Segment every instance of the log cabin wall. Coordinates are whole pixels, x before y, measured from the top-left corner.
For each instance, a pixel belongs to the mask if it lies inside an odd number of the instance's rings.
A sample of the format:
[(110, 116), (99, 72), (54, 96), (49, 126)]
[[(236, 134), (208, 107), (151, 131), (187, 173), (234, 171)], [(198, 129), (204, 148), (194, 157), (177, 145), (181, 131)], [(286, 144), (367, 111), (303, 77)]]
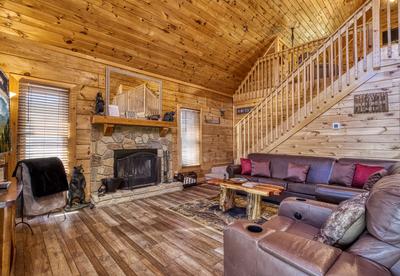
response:
[[(62, 82), (72, 85), (76, 85), (77, 93), (76, 106), (70, 106), (73, 111), (76, 107), (76, 139), (75, 148), (71, 149), (75, 152), (75, 164), (83, 164), (87, 183), (90, 183), (90, 136), (91, 130), (90, 117), (93, 112), (95, 103), (95, 96), (99, 89), (104, 93), (105, 81), (105, 68), (106, 64), (92, 60), (68, 54), (63, 50), (61, 50), (5, 34), (1, 34), (0, 55), (0, 66), (8, 73), (20, 76), (25, 76), (48, 82)], [(207, 124), (202, 117), (202, 166), (189, 169), (197, 172), (201, 176), (214, 165), (231, 163), (233, 159), (232, 146), (232, 97), (204, 88), (204, 89), (177, 81), (169, 80), (164, 80), (163, 101), (163, 112), (170, 111), (176, 111), (178, 105), (182, 107), (200, 107), (204, 116), (220, 116), (220, 109), (225, 110), (225, 115), (221, 120), (221, 124), (217, 125)], [(180, 169), (178, 164), (177, 129), (173, 130), (173, 168), (176, 172)], [(91, 191), (89, 186), (86, 191)]]
[[(276, 148), (271, 152), (275, 153), (320, 156), (349, 157), (356, 157), (376, 159), (400, 159), (400, 69), (386, 72), (381, 72), (372, 78), (319, 117)], [(375, 93), (378, 92), (387, 92), (389, 101), (389, 112), (364, 114), (354, 114), (354, 96), (362, 94)], [(332, 123), (341, 123), (341, 129), (335, 129), (332, 128)]]

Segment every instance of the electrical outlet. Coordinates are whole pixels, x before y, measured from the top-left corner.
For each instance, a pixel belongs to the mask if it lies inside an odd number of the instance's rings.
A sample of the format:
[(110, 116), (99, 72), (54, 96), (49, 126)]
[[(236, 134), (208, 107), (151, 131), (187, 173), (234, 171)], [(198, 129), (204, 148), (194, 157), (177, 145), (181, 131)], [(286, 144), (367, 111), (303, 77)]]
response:
[(341, 128), (341, 124), (339, 122), (335, 122), (333, 123), (332, 124), (332, 129), (340, 129)]

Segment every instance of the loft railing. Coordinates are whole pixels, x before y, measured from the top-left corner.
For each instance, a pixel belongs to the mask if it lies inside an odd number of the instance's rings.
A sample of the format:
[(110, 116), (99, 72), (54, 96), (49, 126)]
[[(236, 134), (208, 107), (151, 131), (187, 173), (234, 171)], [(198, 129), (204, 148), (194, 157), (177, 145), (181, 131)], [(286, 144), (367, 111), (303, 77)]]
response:
[(236, 159), (247, 155), (252, 152), (260, 152), (272, 145), (276, 145), (285, 134), (301, 124), (309, 116), (329, 101), (340, 95), (343, 89), (349, 91), (359, 78), (366, 78), (367, 74), (381, 67), (381, 27), (387, 31), (387, 59), (391, 58), (393, 54), (392, 50), (394, 46), (391, 36), (392, 27), (397, 26), (400, 12), (399, 1), (373, 0), (367, 2), (359, 9), (316, 49), (314, 53), (307, 58), (297, 67), (293, 66), (286, 78), (266, 96), (245, 116), (234, 126)]
[(322, 43), (324, 39), (319, 39), (299, 46), (274, 53), (266, 55), (258, 59), (251, 69), (234, 94), (234, 101), (238, 101), (262, 98), (268, 96), (270, 91), (274, 88), (304, 61), (309, 56), (313, 53), (318, 46)]

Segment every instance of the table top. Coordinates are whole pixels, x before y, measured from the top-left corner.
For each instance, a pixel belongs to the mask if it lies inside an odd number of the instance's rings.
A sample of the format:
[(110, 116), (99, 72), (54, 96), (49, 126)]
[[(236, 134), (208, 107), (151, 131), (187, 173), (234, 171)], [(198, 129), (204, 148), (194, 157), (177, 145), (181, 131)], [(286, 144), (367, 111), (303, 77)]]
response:
[(284, 189), (281, 187), (271, 184), (265, 183), (261, 183), (258, 185), (254, 187), (246, 187), (241, 185), (244, 183), (236, 183), (230, 180), (215, 179), (211, 179), (207, 181), (208, 184), (223, 187), (230, 189), (241, 191), (244, 191), (248, 193), (256, 194), (264, 196), (279, 195)]
[(12, 178), (11, 181), (12, 182), (10, 186), (7, 190), (2, 191), (1, 189), (0, 192), (0, 208), (5, 208), (10, 206), (14, 204), (19, 196), (22, 190), (22, 185), (17, 184), (17, 182), (15, 178)]

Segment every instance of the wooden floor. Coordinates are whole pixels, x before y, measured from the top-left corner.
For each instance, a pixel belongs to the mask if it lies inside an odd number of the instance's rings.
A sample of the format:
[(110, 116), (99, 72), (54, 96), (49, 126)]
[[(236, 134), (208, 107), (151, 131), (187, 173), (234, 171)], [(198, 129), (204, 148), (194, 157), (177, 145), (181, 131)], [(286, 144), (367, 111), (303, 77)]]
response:
[(222, 235), (206, 228), (166, 209), (179, 204), (196, 199), (215, 195), (219, 192), (213, 187), (204, 185), (186, 189), (183, 191), (136, 201), (81, 211), (76, 213), (68, 214), (66, 221), (59, 215), (37, 217), (29, 221), (34, 231), (34, 236), (23, 226), (18, 226), (17, 243), (16, 275), (223, 275), (223, 252)]

